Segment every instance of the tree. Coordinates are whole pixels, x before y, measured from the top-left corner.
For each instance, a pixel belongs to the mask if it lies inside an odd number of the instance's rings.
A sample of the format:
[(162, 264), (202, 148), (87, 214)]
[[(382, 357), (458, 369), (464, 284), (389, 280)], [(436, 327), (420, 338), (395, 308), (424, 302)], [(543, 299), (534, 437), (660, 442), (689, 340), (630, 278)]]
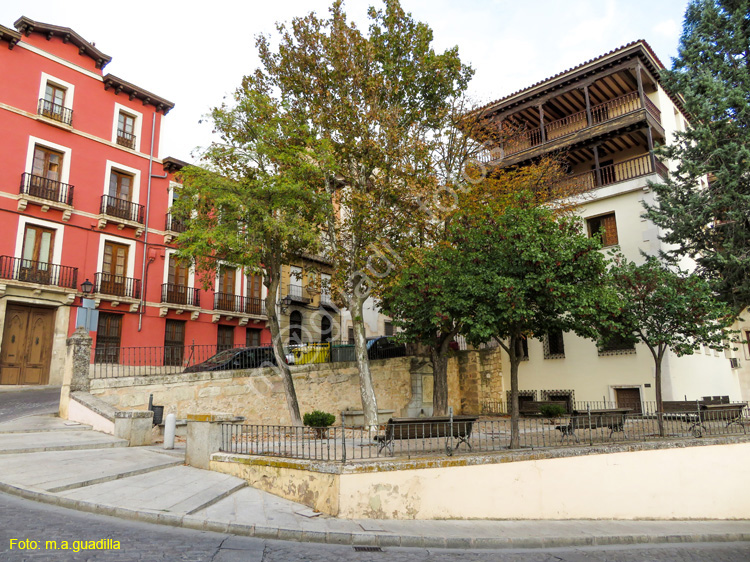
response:
[(328, 20), (312, 14), (278, 26), (281, 42), (275, 49), (264, 36), (257, 40), (262, 67), (259, 71), (277, 90), (281, 99), (302, 116), (316, 137), (329, 143), (328, 159), (318, 161), (330, 205), (326, 223), (326, 247), (334, 265), (333, 292), (338, 305), (346, 306), (351, 313), (365, 422), (369, 427), (377, 426), (377, 403), (367, 356), (363, 306), (376, 280), (391, 270), (386, 254), (399, 256), (409, 235), (427, 220), (420, 203), (436, 185), (429, 159), (432, 142), (430, 131), (449, 102), (464, 90), (472, 71), (461, 63), (456, 47), (437, 54), (431, 46), (432, 30), (403, 11), (398, 0), (386, 0), (384, 10), (369, 9), (370, 25), (367, 36), (346, 20), (341, 0), (333, 3)]
[(183, 190), (172, 211), (189, 227), (177, 239), (180, 257), (191, 259), (203, 277), (204, 285), (212, 285), (220, 262), (243, 267), (248, 272), (261, 272), (267, 291), (265, 306), (272, 338), (277, 367), (281, 375), (291, 422), (295, 425), (302, 424), (292, 377), (285, 358), (276, 306), (282, 265), (306, 253), (312, 254), (319, 250), (320, 227), (325, 217), (327, 200), (322, 189), (322, 174), (318, 164), (327, 152), (324, 144), (312, 135), (303, 118), (271, 95), (269, 86), (262, 76), (247, 76), (234, 95), (233, 105), (223, 105), (212, 110), (210, 118), (222, 141), (212, 144), (202, 155), (202, 167), (186, 167), (181, 170)]
[(689, 355), (705, 345), (717, 350), (728, 348), (727, 340), (730, 336), (726, 329), (732, 324), (732, 316), (728, 307), (717, 300), (708, 283), (696, 275), (689, 275), (684, 271), (671, 269), (657, 258), (650, 255), (643, 264), (639, 266), (619, 255), (612, 270), (612, 287), (619, 300), (617, 314), (611, 317), (609, 326), (603, 331), (605, 335), (612, 333), (643, 342), (648, 348), (654, 360), (655, 372), (655, 388), (660, 435), (664, 437), (662, 383), (662, 361), (669, 348), (678, 356)]
[[(691, 121), (689, 128), (677, 135), (674, 143), (661, 151), (661, 155), (678, 163), (677, 169), (670, 179), (653, 187), (659, 204), (648, 209), (648, 217), (666, 230), (662, 240), (677, 246), (674, 254), (691, 256), (697, 263), (697, 271), (711, 283), (720, 298), (738, 312), (750, 304), (750, 17), (750, 3), (746, 0), (692, 0), (687, 9), (677, 58), (673, 60), (673, 70), (663, 72), (665, 87), (682, 97)], [(701, 186), (707, 176), (710, 181)]]
[(462, 289), (462, 303), (466, 306), (462, 320), (467, 341), (475, 345), (495, 339), (508, 354), (510, 363), (511, 401), (511, 448), (519, 448), (519, 429), (518, 387), (521, 339), (527, 337), (541, 337), (552, 331), (572, 331), (582, 336), (594, 338), (597, 334), (592, 320), (607, 311), (612, 300), (606, 290), (606, 259), (599, 251), (600, 243), (597, 239), (584, 237), (580, 219), (566, 214), (556, 214), (553, 209), (535, 204), (534, 193), (523, 191), (509, 194), (513, 201), (498, 214), (494, 212), (490, 200), (484, 205), (473, 205), (461, 210), (451, 225), (451, 239), (459, 250), (460, 261), (456, 268), (457, 283)]

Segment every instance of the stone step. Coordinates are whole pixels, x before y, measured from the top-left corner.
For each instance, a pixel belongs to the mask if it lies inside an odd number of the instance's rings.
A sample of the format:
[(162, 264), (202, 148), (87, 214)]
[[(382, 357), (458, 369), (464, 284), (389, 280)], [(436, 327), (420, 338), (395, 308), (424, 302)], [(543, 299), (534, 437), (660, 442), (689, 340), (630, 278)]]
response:
[(76, 489), (60, 492), (60, 496), (96, 504), (136, 510), (147, 510), (186, 515), (205, 509), (248, 485), (244, 480), (228, 475), (207, 471), (185, 466), (178, 466)]
[(59, 431), (12, 433), (0, 434), (0, 454), (30, 453), (35, 452), (96, 449), (115, 447), (127, 447), (128, 441), (92, 430), (77, 430), (75, 431)]
[(15, 433), (41, 432), (54, 431), (75, 431), (90, 430), (91, 426), (72, 421), (62, 419), (58, 417), (49, 415), (40, 415), (17, 418), (6, 422), (0, 423), (0, 434)]
[(183, 460), (144, 449), (119, 447), (101, 449), (53, 451), (3, 455), (3, 481), (13, 485), (39, 489), (54, 493), (93, 485), (181, 465)]

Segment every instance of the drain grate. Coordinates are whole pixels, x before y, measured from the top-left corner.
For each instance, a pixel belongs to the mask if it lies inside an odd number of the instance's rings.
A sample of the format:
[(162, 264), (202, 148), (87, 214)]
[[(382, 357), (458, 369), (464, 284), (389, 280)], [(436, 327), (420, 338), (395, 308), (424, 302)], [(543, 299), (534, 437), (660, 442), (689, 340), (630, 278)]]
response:
[(353, 548), (355, 552), (383, 552), (382, 548), (378, 546), (354, 546)]

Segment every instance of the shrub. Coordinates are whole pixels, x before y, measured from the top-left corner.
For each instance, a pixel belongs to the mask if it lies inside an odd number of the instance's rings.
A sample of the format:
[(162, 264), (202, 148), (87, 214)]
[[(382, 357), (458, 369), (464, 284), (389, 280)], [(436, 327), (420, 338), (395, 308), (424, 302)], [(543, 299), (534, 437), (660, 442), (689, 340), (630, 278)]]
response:
[(563, 415), (567, 413), (566, 408), (559, 404), (542, 404), (539, 409), (542, 416), (550, 418), (558, 417)]
[(327, 427), (332, 425), (335, 421), (335, 415), (317, 410), (313, 410), (315, 411), (304, 414), (303, 419), (304, 426), (315, 427)]

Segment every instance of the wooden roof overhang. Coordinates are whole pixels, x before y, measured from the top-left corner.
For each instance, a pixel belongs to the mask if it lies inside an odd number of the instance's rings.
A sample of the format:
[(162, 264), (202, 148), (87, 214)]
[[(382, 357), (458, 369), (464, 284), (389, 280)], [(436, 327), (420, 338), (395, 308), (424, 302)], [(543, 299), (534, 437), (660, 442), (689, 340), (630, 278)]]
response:
[(16, 43), (18, 43), (21, 39), (21, 33), (10, 29), (0, 25), (0, 41), (4, 41), (8, 43), (8, 49), (12, 50)]
[(34, 21), (27, 17), (23, 16), (14, 22), (14, 27), (20, 32), (24, 34), (28, 37), (32, 32), (44, 34), (49, 41), (54, 36), (60, 36), (65, 44), (69, 42), (78, 47), (80, 55), (89, 57), (94, 60), (98, 69), (102, 69), (111, 61), (111, 57), (103, 53), (73, 30), (69, 28)]
[(157, 112), (161, 110), (165, 116), (175, 105), (175, 104), (148, 91), (111, 74), (108, 74), (103, 77), (103, 81), (105, 90), (113, 89), (115, 94), (118, 95), (122, 92), (128, 95), (131, 101), (136, 98), (142, 101), (143, 105), (152, 105), (156, 107)]

